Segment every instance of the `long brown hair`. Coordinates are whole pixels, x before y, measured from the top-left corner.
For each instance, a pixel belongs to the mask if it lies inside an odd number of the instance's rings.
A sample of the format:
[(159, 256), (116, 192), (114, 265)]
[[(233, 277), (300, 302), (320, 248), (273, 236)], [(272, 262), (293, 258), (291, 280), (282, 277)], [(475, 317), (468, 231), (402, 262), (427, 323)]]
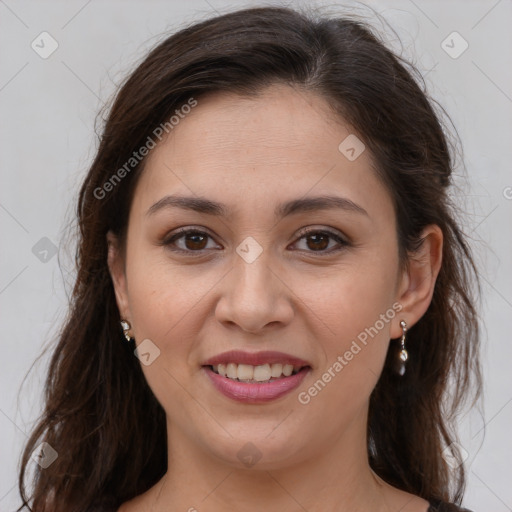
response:
[[(378, 173), (389, 190), (395, 206), (401, 263), (407, 266), (407, 259), (421, 243), (420, 233), (427, 224), (438, 224), (444, 234), (443, 261), (431, 304), (423, 317), (410, 330), (408, 371), (402, 378), (395, 375), (392, 367), (397, 345), (391, 343), (381, 378), (371, 396), (368, 427), (368, 452), (372, 469), (385, 480), (399, 488), (427, 499), (461, 502), (465, 479), (463, 465), (453, 472), (442, 457), (443, 448), (456, 439), (453, 418), (467, 396), (468, 385), (472, 384), (477, 399), (481, 386), (477, 313), (475, 307), (479, 289), (474, 262), (447, 192), (452, 182), (453, 151), (444, 131), (439, 106), (425, 93), (425, 85), (416, 69), (390, 51), (369, 26), (351, 17), (321, 17), (288, 8), (248, 8), (191, 25), (158, 44), (120, 87), (103, 128), (97, 153), (80, 190), (76, 212), (78, 220), (77, 274), (67, 317), (52, 356), (46, 384), (44, 411), (29, 440), (22, 457), (19, 484), (23, 505), (36, 512), (87, 512), (95, 507), (114, 508), (153, 486), (167, 470), (165, 414), (143, 377), (139, 362), (133, 355), (133, 346), (124, 342), (112, 282), (108, 269), (106, 234), (110, 229), (124, 241), (131, 199), (145, 160), (136, 164), (106, 191), (104, 185), (172, 114), (189, 100), (217, 90), (253, 96), (272, 83), (285, 83), (322, 95), (341, 118), (353, 127), (374, 156)], [(37, 468), (27, 493), (28, 468), (32, 452), (43, 440), (56, 450), (59, 457), (46, 469)]]

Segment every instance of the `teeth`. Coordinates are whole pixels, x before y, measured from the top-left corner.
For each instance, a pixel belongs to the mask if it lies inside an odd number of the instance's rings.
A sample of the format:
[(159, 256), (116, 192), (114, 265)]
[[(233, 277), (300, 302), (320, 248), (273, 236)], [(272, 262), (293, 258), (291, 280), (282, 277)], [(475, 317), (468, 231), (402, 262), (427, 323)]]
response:
[(276, 364), (272, 364), (271, 367), (271, 376), (275, 378), (277, 378), (281, 376), (283, 368), (283, 365), (278, 363)]
[(249, 380), (253, 379), (254, 369), (254, 367), (250, 365), (243, 364), (239, 364), (237, 368), (237, 378), (240, 380)]
[(269, 364), (265, 364), (256, 366), (245, 364), (228, 363), (228, 364), (213, 365), (213, 370), (220, 375), (232, 379), (237, 379), (240, 381), (250, 381), (263, 382), (268, 381), (272, 378), (277, 379), (283, 376), (287, 377), (299, 371), (301, 367), (300, 366), (296, 367), (290, 364), (284, 364), (279, 363)]
[(269, 364), (265, 364), (258, 366), (254, 367), (253, 374), (253, 379), (259, 382), (266, 381), (270, 379), (272, 375), (271, 374), (271, 368)]
[(219, 364), (217, 367), (217, 372), (222, 376), (226, 377), (227, 375), (227, 369), (226, 365), (222, 364)]
[(291, 365), (287, 364), (283, 366), (283, 370), (282, 370), (284, 375), (286, 376), (290, 376), (292, 374), (293, 370), (293, 365)]
[(227, 366), (227, 373), (226, 375), (228, 378), (235, 379), (238, 377), (237, 374), (237, 365), (233, 363), (229, 363)]

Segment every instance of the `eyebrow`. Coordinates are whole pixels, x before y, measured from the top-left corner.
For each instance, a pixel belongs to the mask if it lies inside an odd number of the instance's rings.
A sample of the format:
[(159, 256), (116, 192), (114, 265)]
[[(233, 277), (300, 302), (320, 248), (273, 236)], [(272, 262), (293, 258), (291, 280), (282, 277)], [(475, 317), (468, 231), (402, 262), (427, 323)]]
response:
[[(277, 218), (282, 218), (294, 214), (314, 211), (318, 210), (339, 209), (349, 212), (357, 213), (369, 216), (365, 209), (351, 200), (343, 197), (328, 195), (321, 195), (323, 196), (309, 197), (292, 200), (281, 204), (276, 207), (274, 214)], [(204, 198), (198, 197), (189, 197), (174, 195), (167, 195), (151, 206), (146, 213), (146, 216), (151, 216), (164, 209), (175, 208), (190, 210), (200, 213), (214, 216), (227, 217), (231, 214), (231, 210), (224, 204)]]

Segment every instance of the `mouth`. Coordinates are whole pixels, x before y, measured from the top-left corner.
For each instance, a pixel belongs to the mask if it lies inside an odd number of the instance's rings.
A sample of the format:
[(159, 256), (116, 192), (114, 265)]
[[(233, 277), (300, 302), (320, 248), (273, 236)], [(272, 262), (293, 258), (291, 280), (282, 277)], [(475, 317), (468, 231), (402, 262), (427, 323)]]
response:
[(307, 366), (277, 363), (256, 365), (232, 363), (222, 364), (208, 365), (209, 369), (216, 374), (234, 381), (248, 383), (268, 383), (297, 374), (304, 368), (310, 368)]
[(299, 386), (312, 369), (311, 365), (306, 361), (287, 354), (276, 352), (265, 352), (253, 353), (238, 351), (231, 351), (216, 356), (204, 362), (202, 368), (216, 390), (225, 396), (233, 400), (253, 404), (262, 404), (283, 396)]

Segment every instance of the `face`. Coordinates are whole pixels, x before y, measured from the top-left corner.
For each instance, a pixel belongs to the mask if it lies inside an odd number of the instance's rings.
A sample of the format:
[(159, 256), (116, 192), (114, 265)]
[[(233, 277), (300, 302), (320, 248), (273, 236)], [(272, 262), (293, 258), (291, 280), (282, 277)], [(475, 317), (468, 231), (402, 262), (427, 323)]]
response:
[[(132, 333), (146, 358), (141, 364), (149, 385), (165, 410), (172, 434), (212, 458), (241, 467), (245, 450), (258, 455), (260, 468), (279, 468), (333, 448), (344, 432), (346, 439), (365, 442), (368, 400), (382, 370), (390, 338), (400, 337), (400, 282), (396, 222), (391, 198), (372, 167), (371, 155), (348, 139), (340, 152), (339, 145), (354, 131), (331, 113), (323, 98), (284, 86), (271, 86), (253, 99), (223, 93), (204, 97), (149, 156), (134, 195), (129, 218), (125, 258), (120, 271), (112, 270), (120, 314), (131, 321)], [(311, 201), (329, 196), (331, 201)]]

